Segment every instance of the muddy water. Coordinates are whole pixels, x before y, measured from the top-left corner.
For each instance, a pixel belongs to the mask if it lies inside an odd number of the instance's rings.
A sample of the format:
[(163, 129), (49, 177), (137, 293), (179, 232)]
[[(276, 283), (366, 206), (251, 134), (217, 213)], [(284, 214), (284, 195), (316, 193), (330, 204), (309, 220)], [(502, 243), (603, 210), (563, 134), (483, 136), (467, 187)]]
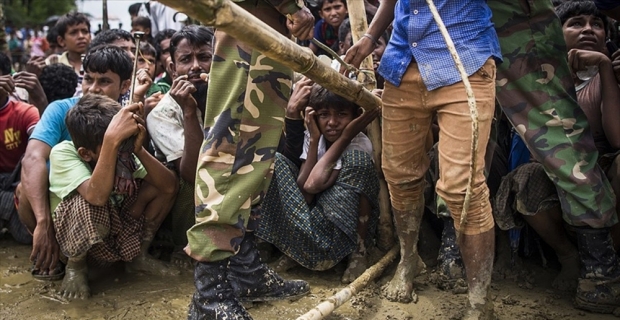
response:
[[(92, 272), (90, 282), (93, 296), (88, 300), (64, 301), (53, 293), (59, 288), (60, 282), (42, 282), (33, 280), (28, 270), (30, 247), (19, 245), (12, 240), (0, 240), (0, 319), (184, 319), (193, 289), (192, 274), (188, 271), (177, 277), (165, 278), (142, 275), (127, 275), (120, 264), (109, 269)], [(439, 290), (431, 282), (428, 274), (418, 277), (415, 284), (419, 299), (418, 304), (403, 304), (393, 303), (381, 298), (380, 286), (389, 280), (394, 271), (392, 266), (380, 280), (378, 284), (373, 284), (326, 319), (332, 320), (365, 319), (458, 319), (465, 309), (466, 295)], [(512, 280), (493, 281), (492, 290), (496, 313), (500, 319), (590, 319), (613, 320), (619, 318), (581, 312), (571, 307), (571, 294), (562, 294), (550, 289), (550, 283), (557, 271), (539, 269), (535, 276), (535, 285), (522, 285)], [(256, 304), (249, 309), (254, 319), (294, 319), (315, 306), (323, 299), (337, 292), (341, 286), (339, 280), (345, 266), (339, 265), (333, 270), (325, 272), (311, 272), (297, 268), (284, 275), (290, 278), (303, 278), (312, 284), (312, 294), (294, 302), (287, 301), (272, 303)]]

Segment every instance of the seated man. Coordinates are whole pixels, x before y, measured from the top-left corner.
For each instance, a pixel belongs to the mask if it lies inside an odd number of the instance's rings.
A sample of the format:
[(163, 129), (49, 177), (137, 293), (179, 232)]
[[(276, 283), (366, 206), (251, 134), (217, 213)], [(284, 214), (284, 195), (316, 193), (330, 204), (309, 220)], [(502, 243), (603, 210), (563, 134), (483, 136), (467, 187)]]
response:
[(6, 227), (15, 240), (24, 244), (31, 244), (32, 236), (20, 221), (14, 205), (14, 192), (20, 177), (21, 159), (26, 150), (27, 140), (39, 119), (39, 114), (36, 107), (22, 102), (9, 99), (10, 95), (14, 93), (15, 84), (11, 75), (11, 62), (8, 56), (0, 52), (0, 230)]
[[(64, 119), (67, 112), (80, 98), (75, 97), (67, 99), (55, 101), (48, 106), (30, 138), (22, 163), (23, 167), (21, 183), (16, 190), (16, 195), (19, 200), (18, 212), (21, 220), (33, 234), (33, 249), (30, 259), (35, 262), (33, 274), (36, 278), (48, 280), (58, 279), (64, 274), (62, 266), (57, 263), (61, 259), (49, 209), (48, 193), (49, 189), (47, 161), (52, 147), (63, 141), (71, 139), (65, 125)], [(101, 46), (90, 50), (84, 61), (85, 76), (82, 85), (84, 92), (105, 95), (117, 101), (128, 91), (131, 79), (132, 61), (130, 56), (121, 48), (114, 46)], [(167, 200), (163, 199), (160, 207), (164, 210), (169, 207), (168, 202), (174, 196), (169, 194)], [(146, 92), (149, 84), (141, 85), (136, 84), (136, 91)]]
[(309, 99), (305, 97), (299, 100), (298, 92), (309, 84), (304, 79), (297, 84), (290, 103), (306, 104), (305, 121), (308, 127), (305, 134), (301, 168), (280, 154), (276, 155), (274, 178), (262, 204), (262, 218), (256, 236), (273, 244), (285, 254), (279, 264), (281, 268), (287, 259), (292, 259), (311, 270), (325, 270), (334, 266), (344, 258), (349, 257), (349, 265), (342, 278), (342, 282), (351, 282), (367, 269), (366, 249), (372, 242), (378, 219), (378, 199), (379, 184), (372, 158), (372, 146), (370, 140), (361, 132), (380, 112), (379, 108), (359, 114), (361, 107), (338, 96), (315, 84), (312, 88)]
[[(142, 146), (146, 137), (141, 104), (133, 104), (123, 108), (115, 101), (106, 96), (87, 94), (68, 112), (65, 121), (72, 140), (61, 142), (52, 149), (50, 156), (50, 209), (54, 214), (54, 225), (61, 251), (69, 259), (65, 270), (68, 274), (63, 281), (60, 292), (66, 298), (87, 298), (91, 294), (88, 284), (87, 259), (96, 265), (105, 266), (117, 261), (131, 262), (125, 266), (128, 271), (154, 271), (161, 263), (145, 256), (148, 245), (144, 246), (144, 239), (151, 237), (148, 233), (153, 233), (152, 222), (147, 215), (156, 211), (148, 208), (152, 205), (152, 195), (150, 189), (165, 194), (175, 193), (175, 175), (147, 152)], [(140, 180), (130, 180), (131, 185), (126, 193), (120, 192), (116, 181), (115, 170), (123, 142), (135, 136), (132, 155), (137, 163), (132, 178)]]
[[(500, 229), (518, 228), (521, 217), (554, 249), (562, 266), (562, 270), (554, 282), (554, 286), (564, 289), (577, 289), (576, 300), (577, 307), (594, 312), (610, 313), (620, 306), (619, 286), (614, 281), (620, 277), (620, 263), (616, 252), (620, 247), (620, 227), (615, 216), (601, 222), (597, 228), (589, 228), (584, 225), (593, 220), (589, 213), (573, 213), (563, 216), (555, 187), (539, 163), (528, 163), (517, 168), (507, 176), (502, 183), (496, 201), (495, 212)], [(618, 106), (620, 92), (609, 57), (605, 55), (606, 17), (599, 12), (592, 1), (564, 2), (555, 9), (563, 25), (563, 31), (568, 50), (568, 61), (575, 81), (578, 101), (587, 118), (596, 145), (600, 155), (599, 164), (606, 174), (616, 195), (620, 194), (619, 182), (620, 178), (618, 152), (620, 148), (620, 128), (615, 120), (620, 117)], [(577, 249), (569, 239), (563, 225), (565, 221), (575, 233), (577, 240)], [(616, 202), (616, 215), (619, 208)], [(578, 287), (576, 279), (580, 278)], [(586, 74), (594, 70), (594, 74)]]
[(173, 217), (172, 222), (173, 239), (176, 246), (184, 247), (187, 243), (186, 231), (194, 224), (194, 216), (193, 212), (194, 202), (194, 184), (198, 153), (203, 137), (203, 122), (206, 103), (207, 83), (205, 77), (211, 70), (213, 31), (207, 27), (191, 25), (186, 27), (174, 34), (170, 41), (170, 50), (172, 61), (169, 67), (174, 73), (175, 79), (170, 90), (147, 116), (147, 127), (156, 150), (156, 155), (175, 167), (181, 179), (179, 193), (172, 210)]

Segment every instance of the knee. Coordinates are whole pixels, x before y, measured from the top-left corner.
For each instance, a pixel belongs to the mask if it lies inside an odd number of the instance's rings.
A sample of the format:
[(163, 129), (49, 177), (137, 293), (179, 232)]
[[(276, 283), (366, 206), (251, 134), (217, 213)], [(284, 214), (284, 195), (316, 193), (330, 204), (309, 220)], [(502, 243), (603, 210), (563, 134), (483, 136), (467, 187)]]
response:
[(410, 180), (388, 181), (388, 186), (391, 202), (394, 209), (400, 211), (408, 212), (413, 210), (421, 204), (420, 201), (424, 201), (421, 195), (424, 188), (425, 181), (422, 179), (418, 179), (414, 180)]

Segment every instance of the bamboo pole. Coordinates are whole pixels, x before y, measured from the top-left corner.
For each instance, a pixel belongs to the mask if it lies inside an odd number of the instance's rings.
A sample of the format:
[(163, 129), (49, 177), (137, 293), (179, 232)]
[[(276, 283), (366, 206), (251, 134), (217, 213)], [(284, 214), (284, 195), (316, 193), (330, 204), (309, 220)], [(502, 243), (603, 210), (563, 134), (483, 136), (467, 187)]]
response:
[(472, 122), (472, 139), (471, 148), (470, 171), (462, 210), (459, 223), (459, 228), (456, 239), (460, 240), (462, 233), (463, 227), (467, 222), (467, 214), (469, 207), (472, 193), (474, 176), (476, 168), (476, 156), (478, 149), (479, 130), (478, 127), (478, 113), (474, 93), (463, 65), (453, 42), (432, 0), (426, 0), (435, 21), (436, 22), (449, 50), (462, 79), (465, 89)]
[(386, 267), (395, 259), (399, 252), (399, 246), (394, 246), (381, 260), (371, 267), (367, 269), (364, 273), (348, 286), (322, 302), (313, 309), (309, 311), (305, 314), (297, 318), (297, 320), (321, 320), (347, 301), (361, 289), (365, 287), (369, 282), (380, 276)]
[(207, 25), (211, 25), (225, 32), (261, 52), (266, 56), (306, 76), (327, 89), (357, 104), (366, 110), (371, 110), (382, 105), (381, 100), (363, 87), (363, 85), (340, 74), (329, 66), (320, 62), (310, 49), (301, 47), (237, 5), (229, 0), (158, 0), (163, 4), (185, 13)]
[[(381, 163), (382, 146), (380, 118), (376, 118), (368, 127), (367, 132), (373, 147), (373, 157), (375, 165), (379, 178), (380, 185), (379, 200), (380, 218), (378, 227), (377, 244), (379, 249), (386, 251), (394, 245), (394, 229), (389, 196), (388, 188), (382, 172)], [(359, 41), (368, 28), (364, 2), (363, 0), (347, 0), (347, 4), (352, 38), (354, 42)], [(362, 61), (360, 66), (360, 70), (367, 70), (370, 72), (360, 72), (357, 77), (358, 81), (364, 85), (366, 89), (371, 90), (376, 89), (376, 80), (373, 70), (373, 60), (371, 54)]]
[(104, 31), (109, 30), (108, 7), (107, 9), (107, 0), (103, 0), (102, 5), (102, 21), (103, 19), (102, 30)]

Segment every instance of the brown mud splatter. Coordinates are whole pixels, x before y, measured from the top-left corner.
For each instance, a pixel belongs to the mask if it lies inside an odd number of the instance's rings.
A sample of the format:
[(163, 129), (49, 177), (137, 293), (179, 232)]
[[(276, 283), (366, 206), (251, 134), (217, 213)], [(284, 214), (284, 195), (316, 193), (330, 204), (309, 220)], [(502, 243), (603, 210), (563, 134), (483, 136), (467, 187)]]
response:
[[(69, 302), (56, 295), (54, 291), (59, 290), (61, 282), (41, 282), (32, 279), (29, 270), (30, 246), (21, 245), (3, 238), (0, 242), (0, 319), (105, 319), (185, 319), (188, 303), (193, 292), (192, 274), (188, 270), (175, 277), (166, 277), (129, 274), (125, 273), (122, 263), (105, 270), (91, 270), (90, 279), (92, 297), (87, 300), (76, 300)], [(467, 294), (456, 294), (438, 289), (431, 281), (432, 272), (427, 272), (415, 278), (414, 285), (419, 298), (418, 304), (403, 304), (390, 302), (382, 297), (380, 288), (390, 280), (395, 271), (395, 262), (383, 275), (378, 282), (371, 285), (326, 319), (331, 320), (358, 319), (362, 320), (379, 319), (399, 320), (412, 319), (459, 319), (467, 307)], [(493, 280), (491, 293), (498, 319), (586, 319), (617, 320), (613, 315), (596, 315), (572, 308), (572, 295), (552, 289), (551, 283), (558, 271), (530, 265), (536, 271), (534, 288), (520, 288), (519, 284), (509, 279)], [(256, 320), (271, 319), (294, 319), (315, 306), (323, 299), (336, 293), (341, 287), (340, 279), (347, 263), (341, 263), (333, 269), (325, 272), (313, 272), (297, 267), (283, 274), (286, 278), (303, 278), (312, 284), (311, 294), (297, 301), (289, 301), (255, 304), (248, 310)]]

